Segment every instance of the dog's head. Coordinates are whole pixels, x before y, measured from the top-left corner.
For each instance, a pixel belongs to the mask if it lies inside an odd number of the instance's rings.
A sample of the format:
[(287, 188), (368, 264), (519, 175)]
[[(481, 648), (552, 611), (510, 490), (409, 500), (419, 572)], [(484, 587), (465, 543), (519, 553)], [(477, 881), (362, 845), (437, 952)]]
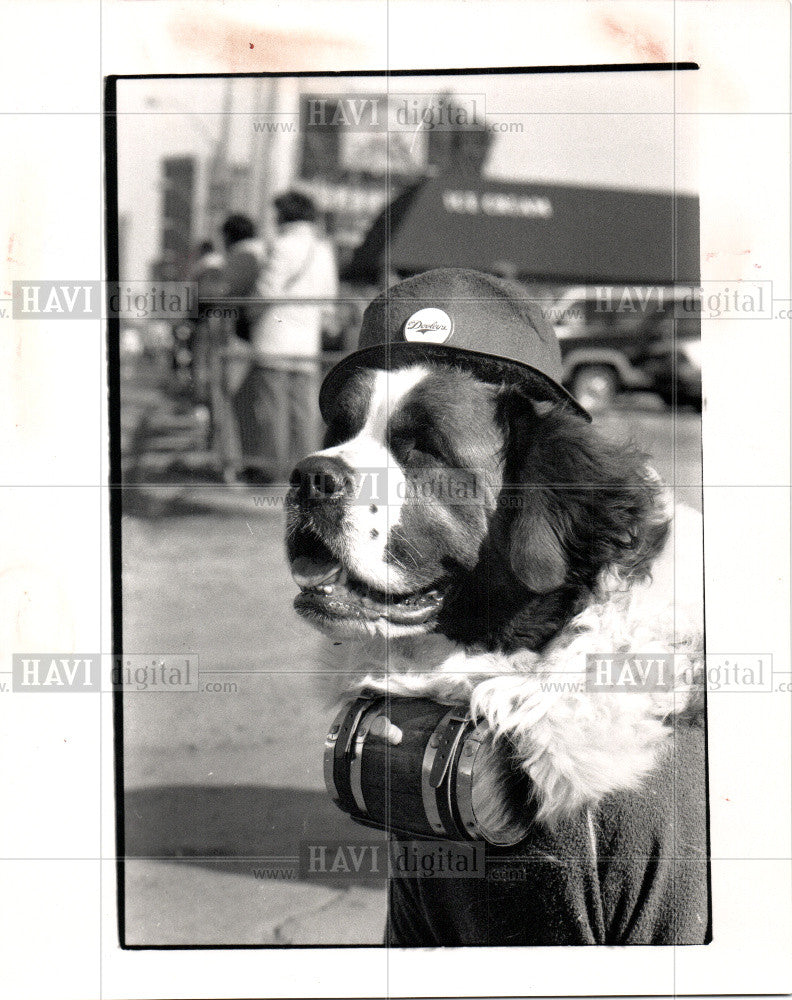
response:
[(471, 372), (447, 364), (417, 364), (390, 371), (368, 369), (349, 379), (335, 398), (324, 449), (304, 459), (294, 471), (287, 500), (287, 550), (294, 578), (302, 590), (294, 603), (299, 613), (334, 637), (377, 634), (393, 637), (437, 631), (459, 641), (495, 648), (541, 648), (590, 597), (603, 570), (613, 570), (623, 577), (646, 575), (668, 529), (658, 486), (641, 453), (611, 445), (565, 405), (535, 404), (514, 386), (484, 382)]

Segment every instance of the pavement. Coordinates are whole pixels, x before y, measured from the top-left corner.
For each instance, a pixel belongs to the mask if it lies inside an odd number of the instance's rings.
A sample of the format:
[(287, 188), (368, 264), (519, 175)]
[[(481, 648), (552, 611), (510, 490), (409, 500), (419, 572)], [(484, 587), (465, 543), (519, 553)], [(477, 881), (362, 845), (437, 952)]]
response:
[[(324, 738), (335, 713), (322, 693), (318, 638), (291, 610), (294, 588), (282, 557), (282, 512), (254, 506), (249, 500), (244, 514), (229, 513), (225, 502), (209, 513), (199, 504), (192, 513), (123, 516), (125, 652), (151, 656), (179, 653), (198, 659), (200, 683), (198, 692), (132, 691), (124, 695), (124, 758), (126, 866), (126, 941), (131, 944), (381, 943), (385, 918), (385, 884), (381, 875), (301, 875), (299, 859), (311, 845), (371, 843), (377, 835), (352, 823), (332, 802), (325, 791), (321, 767)], [(221, 494), (209, 489), (206, 504)]]
[(152, 862), (134, 861), (126, 865), (126, 943), (132, 945), (312, 945), (324, 944), (341, 945), (382, 945), (386, 890), (351, 888), (328, 889), (295, 881), (258, 881), (221, 870), (186, 868), (183, 864), (168, 861)]
[(282, 557), (284, 487), (225, 486), (208, 443), (205, 418), (162, 389), (164, 371), (153, 364), (122, 380), (121, 441), (124, 494), (122, 525), (124, 652), (149, 656), (182, 653), (198, 660), (201, 681), (198, 692), (128, 691), (124, 698), (125, 941), (132, 945), (380, 944), (384, 933), (386, 889), (382, 873), (309, 873), (299, 860), (311, 846), (330, 844), (385, 846), (385, 836), (359, 827), (334, 806), (324, 788), (321, 748), (335, 713), (322, 691), (318, 637), (290, 609), (295, 589)]
[[(151, 656), (178, 653), (198, 658), (201, 682), (197, 692), (144, 691), (124, 694), (123, 772), (125, 792), (125, 942), (140, 945), (216, 944), (380, 944), (385, 922), (386, 889), (381, 872), (307, 872), (300, 862), (312, 845), (384, 845), (384, 836), (353, 824), (328, 798), (322, 776), (322, 743), (334, 713), (323, 691), (319, 638), (290, 609), (295, 590), (283, 559), (283, 488), (228, 487), (217, 481), (195, 436), (192, 447), (166, 459), (137, 462), (138, 476), (126, 485), (122, 523), (124, 652)], [(695, 414), (671, 415), (652, 409), (617, 412), (601, 420), (605, 433), (631, 436), (652, 454), (663, 478), (679, 483), (678, 497), (700, 508), (700, 418)], [(127, 398), (125, 421), (127, 445), (134, 440), (141, 415), (170, 411), (152, 390)], [(183, 433), (199, 433), (185, 423)]]

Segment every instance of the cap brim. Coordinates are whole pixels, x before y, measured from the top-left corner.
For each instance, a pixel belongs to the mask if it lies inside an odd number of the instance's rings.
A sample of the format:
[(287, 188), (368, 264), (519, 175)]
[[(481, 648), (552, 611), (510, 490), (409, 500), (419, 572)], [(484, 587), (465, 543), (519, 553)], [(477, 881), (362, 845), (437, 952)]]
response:
[(326, 376), (320, 389), (319, 404), (322, 415), (326, 420), (330, 417), (332, 399), (346, 380), (357, 371), (371, 368), (387, 370), (411, 362), (432, 361), (461, 366), (489, 382), (512, 382), (527, 390), (527, 394), (535, 400), (568, 404), (578, 415), (591, 423), (592, 417), (564, 387), (537, 369), (518, 361), (462, 348), (397, 341), (373, 346), (353, 352), (335, 365)]

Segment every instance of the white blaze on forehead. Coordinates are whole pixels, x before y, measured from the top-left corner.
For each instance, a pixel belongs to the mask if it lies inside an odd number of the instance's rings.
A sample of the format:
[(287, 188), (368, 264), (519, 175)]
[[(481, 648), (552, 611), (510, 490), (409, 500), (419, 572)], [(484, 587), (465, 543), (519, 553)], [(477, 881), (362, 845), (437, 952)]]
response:
[(367, 433), (384, 444), (386, 439), (387, 425), (390, 418), (411, 391), (429, 375), (428, 369), (415, 365), (395, 372), (376, 371), (372, 394), (369, 400), (367, 418), (361, 434)]
[(367, 412), (363, 427), (355, 437), (341, 444), (318, 453), (326, 457), (335, 456), (343, 459), (355, 469), (368, 469), (364, 460), (370, 456), (376, 456), (380, 468), (392, 467), (398, 469), (398, 464), (387, 448), (387, 429), (390, 418), (396, 411), (409, 393), (429, 374), (427, 369), (417, 365), (393, 372), (383, 371), (374, 372), (372, 391), (367, 404)]
[(404, 473), (387, 446), (387, 423), (409, 393), (428, 375), (428, 370), (418, 365), (392, 372), (376, 370), (363, 427), (355, 437), (337, 446), (321, 451), (320, 455), (339, 458), (359, 474), (359, 494), (351, 499), (344, 521), (343, 538), (346, 562), (355, 575), (377, 589), (403, 593), (412, 590), (411, 585), (399, 568), (385, 561), (385, 551), (390, 530), (398, 523), (406, 491)]

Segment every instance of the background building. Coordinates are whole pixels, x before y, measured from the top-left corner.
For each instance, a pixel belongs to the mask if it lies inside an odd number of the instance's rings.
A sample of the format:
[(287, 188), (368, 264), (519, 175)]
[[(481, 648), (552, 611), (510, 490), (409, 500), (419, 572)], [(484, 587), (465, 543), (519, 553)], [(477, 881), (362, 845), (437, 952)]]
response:
[[(267, 233), (271, 198), (294, 184), (314, 195), (344, 264), (384, 206), (414, 181), (450, 171), (497, 180), (686, 194), (697, 192), (693, 124), (673, 113), (673, 74), (657, 73), (632, 74), (629, 88), (620, 74), (548, 76), (352, 77), (121, 80), (118, 91), (119, 208), (127, 220), (121, 264), (123, 280), (148, 278), (157, 263), (183, 268), (184, 245), (218, 237), (218, 226), (228, 211), (246, 211)], [(452, 127), (427, 120), (427, 109), (466, 112), (467, 127)]]

